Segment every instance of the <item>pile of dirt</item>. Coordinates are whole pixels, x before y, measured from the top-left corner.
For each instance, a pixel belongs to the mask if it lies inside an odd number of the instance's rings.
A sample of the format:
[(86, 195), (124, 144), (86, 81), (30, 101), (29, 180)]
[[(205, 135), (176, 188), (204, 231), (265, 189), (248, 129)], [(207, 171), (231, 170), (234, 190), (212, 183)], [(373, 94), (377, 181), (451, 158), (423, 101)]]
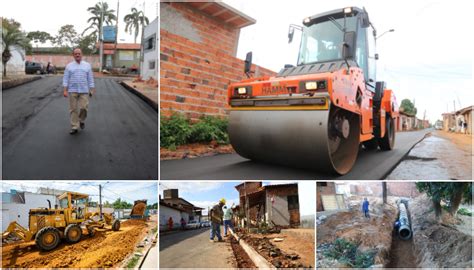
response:
[(146, 226), (146, 221), (145, 221), (141, 219), (130, 219), (123, 222), (121, 222), (121, 227), (138, 226)]
[(278, 268), (312, 268), (312, 265), (305, 265), (301, 262), (299, 254), (293, 253), (288, 253), (275, 246), (266, 236), (258, 237), (249, 234), (246, 234), (239, 236), (247, 243), (251, 246), (261, 255), (268, 261), (273, 265)]
[(98, 231), (93, 237), (85, 236), (77, 244), (68, 244), (63, 240), (61, 244), (54, 250), (47, 252), (43, 252), (38, 250), (33, 241), (3, 247), (2, 252), (2, 267), (25, 268), (98, 268), (113, 267), (119, 265), (134, 249), (136, 245), (144, 236), (147, 230), (147, 226), (145, 222), (136, 220), (130, 220), (122, 224), (120, 231)]
[(432, 206), (431, 200), (424, 194), (415, 199), (409, 207), (411, 212), (413, 236), (413, 241), (416, 252), (418, 255), (419, 267), (428, 268), (473, 268), (472, 257), (472, 236), (464, 233), (456, 229), (455, 224), (457, 221), (444, 211), (440, 223), (436, 218)]
[(169, 160), (178, 159), (193, 158), (207, 156), (211, 156), (219, 154), (224, 154), (235, 153), (231, 145), (220, 145), (216, 142), (212, 142), (208, 144), (198, 143), (188, 144), (179, 146), (174, 150), (170, 150), (164, 147), (160, 147), (160, 160)]
[(231, 245), (236, 262), (237, 266), (237, 268), (244, 269), (255, 269), (256, 267), (248, 255), (243, 249), (240, 245), (235, 238), (231, 237), (230, 240)]
[(359, 250), (363, 252), (375, 250), (374, 265), (385, 265), (389, 259), (389, 255), (392, 239), (393, 222), (395, 221), (397, 213), (396, 206), (391, 204), (383, 204), (380, 198), (369, 198), (370, 210), (370, 218), (365, 218), (361, 210), (360, 202), (356, 203), (351, 203), (352, 207), (346, 211), (338, 212), (329, 216), (319, 225), (317, 230), (318, 260), (318, 266), (333, 267), (341, 267), (338, 262), (326, 257), (322, 254), (324, 251), (322, 247), (327, 247), (339, 237), (359, 245)]

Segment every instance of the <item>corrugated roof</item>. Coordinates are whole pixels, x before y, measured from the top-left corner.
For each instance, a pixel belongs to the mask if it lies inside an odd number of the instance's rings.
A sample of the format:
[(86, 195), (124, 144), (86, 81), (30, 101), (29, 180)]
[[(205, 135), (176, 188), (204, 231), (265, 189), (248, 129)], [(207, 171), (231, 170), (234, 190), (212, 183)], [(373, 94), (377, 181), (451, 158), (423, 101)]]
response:
[(217, 20), (224, 22), (233, 26), (237, 28), (242, 28), (256, 23), (256, 20), (247, 15), (240, 11), (228, 5), (223, 2), (187, 2), (186, 0), (186, 4), (187, 4), (216, 19)]

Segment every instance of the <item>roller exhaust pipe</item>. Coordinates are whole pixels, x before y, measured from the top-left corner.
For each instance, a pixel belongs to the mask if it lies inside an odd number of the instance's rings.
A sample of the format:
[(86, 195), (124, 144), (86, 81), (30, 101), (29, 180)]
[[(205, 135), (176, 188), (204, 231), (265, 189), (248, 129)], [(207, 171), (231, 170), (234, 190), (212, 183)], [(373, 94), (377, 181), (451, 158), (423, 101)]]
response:
[(398, 236), (403, 240), (408, 240), (412, 237), (412, 233), (411, 229), (407, 210), (405, 202), (400, 202), (399, 205), (399, 218), (400, 226), (398, 230)]

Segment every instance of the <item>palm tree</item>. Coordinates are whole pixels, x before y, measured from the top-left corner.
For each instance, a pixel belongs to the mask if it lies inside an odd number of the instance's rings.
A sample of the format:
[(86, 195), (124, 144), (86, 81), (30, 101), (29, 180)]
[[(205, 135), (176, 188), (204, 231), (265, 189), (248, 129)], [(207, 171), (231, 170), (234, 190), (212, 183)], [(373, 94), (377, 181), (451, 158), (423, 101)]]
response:
[(126, 15), (124, 18), (124, 22), (126, 23), (125, 32), (129, 32), (131, 35), (134, 29), (134, 42), (135, 44), (140, 30), (141, 29), (142, 31), (142, 36), (143, 34), (143, 27), (149, 24), (149, 19), (144, 15), (143, 11), (139, 11), (135, 8), (131, 8), (131, 13)]
[[(20, 24), (12, 20), (2, 19), (2, 33), (1, 37), (2, 53), (3, 75), (6, 78), (6, 71), (7, 71), (6, 67), (7, 63), (12, 57), (12, 53), (10, 52), (17, 50), (18, 47), (24, 48), (26, 50), (29, 45), (29, 39), (27, 39), (25, 33), (20, 30)], [(19, 52), (23, 55), (21, 51)]]
[(102, 35), (102, 28), (104, 21), (106, 25), (110, 25), (117, 20), (115, 14), (115, 10), (109, 8), (108, 4), (105, 2), (98, 2), (94, 6), (87, 9), (93, 16), (86, 21), (91, 24), (83, 31), (82, 35), (90, 29), (95, 30), (89, 34), (94, 34), (100, 39)]

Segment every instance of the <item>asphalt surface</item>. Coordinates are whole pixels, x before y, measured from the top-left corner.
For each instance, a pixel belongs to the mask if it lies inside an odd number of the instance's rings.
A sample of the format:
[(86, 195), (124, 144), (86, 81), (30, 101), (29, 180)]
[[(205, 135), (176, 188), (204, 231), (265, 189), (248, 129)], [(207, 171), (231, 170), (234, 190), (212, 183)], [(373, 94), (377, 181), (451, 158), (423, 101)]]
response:
[(395, 148), (391, 151), (384, 151), (378, 150), (370, 151), (363, 149), (359, 149), (358, 157), (354, 166), (348, 174), (342, 176), (314, 171), (297, 169), (278, 165), (268, 164), (253, 161), (243, 158), (237, 154), (225, 154), (208, 157), (203, 157), (190, 159), (172, 160), (160, 161), (160, 178), (163, 180), (245, 180), (254, 179), (277, 180), (331, 180), (335, 179), (344, 180), (380, 180), (385, 178), (405, 156), (413, 146), (423, 139), (428, 130), (420, 130), (422, 131), (401, 132), (396, 134)]
[(62, 96), (61, 76), (47, 76), (40, 80), (2, 91), (2, 148), (2, 179), (9, 180), (39, 179), (44, 180), (73, 180), (122, 179), (137, 180), (158, 179), (158, 114), (145, 102), (124, 88), (111, 78), (95, 78), (97, 93), (90, 99), (88, 115), (85, 129), (74, 135), (69, 134), (70, 126), (69, 121), (68, 100)]
[[(217, 242), (211, 243), (209, 239), (210, 228), (200, 228), (200, 229), (181, 231), (164, 235), (160, 235), (160, 247), (159, 257), (160, 269), (169, 268), (232, 268), (233, 252), (229, 243), (227, 242)], [(221, 227), (221, 235), (223, 231)]]

